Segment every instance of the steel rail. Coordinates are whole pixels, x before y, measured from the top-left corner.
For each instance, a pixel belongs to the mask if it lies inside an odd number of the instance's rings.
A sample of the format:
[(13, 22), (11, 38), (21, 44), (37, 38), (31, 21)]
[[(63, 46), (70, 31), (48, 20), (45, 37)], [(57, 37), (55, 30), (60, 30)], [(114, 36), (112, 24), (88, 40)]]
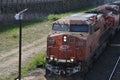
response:
[(120, 55), (119, 58), (118, 58), (116, 63), (113, 69), (111, 74), (110, 75), (109, 80), (112, 80), (112, 78), (114, 74), (118, 64), (120, 60)]

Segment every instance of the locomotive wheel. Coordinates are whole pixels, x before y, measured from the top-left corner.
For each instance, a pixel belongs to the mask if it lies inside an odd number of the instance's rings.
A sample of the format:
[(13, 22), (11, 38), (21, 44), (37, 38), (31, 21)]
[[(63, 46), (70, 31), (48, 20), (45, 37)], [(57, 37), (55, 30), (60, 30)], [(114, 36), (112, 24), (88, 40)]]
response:
[(81, 67), (81, 73), (80, 73), (83, 78), (87, 73), (89, 69), (88, 65), (84, 63)]
[(89, 63), (89, 65), (88, 69), (90, 69), (94, 66), (93, 65), (94, 60), (92, 58)]
[(87, 68), (89, 67), (84, 67), (84, 71), (81, 73), (81, 77), (84, 77), (87, 73), (89, 69)]
[(89, 69), (90, 68), (86, 65), (85, 67), (84, 65), (84, 74), (88, 74), (87, 73)]

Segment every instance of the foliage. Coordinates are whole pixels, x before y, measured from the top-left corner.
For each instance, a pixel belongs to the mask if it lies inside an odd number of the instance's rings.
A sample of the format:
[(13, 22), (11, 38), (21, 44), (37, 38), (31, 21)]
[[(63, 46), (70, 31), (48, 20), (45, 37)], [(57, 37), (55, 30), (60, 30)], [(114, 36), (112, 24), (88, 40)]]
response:
[(23, 76), (27, 74), (27, 72), (28, 72), (35, 69), (39, 67), (42, 67), (44, 65), (45, 61), (45, 54), (43, 53), (39, 53), (33, 57), (32, 58), (22, 69), (22, 74)]
[(48, 14), (48, 18), (47, 16), (48, 20), (53, 20), (54, 21), (60, 18), (60, 16), (56, 14), (50, 14), (49, 16)]
[(74, 10), (66, 13), (58, 14), (50, 14), (47, 16), (47, 20), (55, 21), (56, 20), (62, 17), (68, 16), (76, 13), (83, 12), (90, 9), (95, 8), (92, 6), (90, 7), (84, 8), (80, 10)]
[(17, 78), (17, 73), (16, 72), (10, 75), (11, 76), (0, 75), (0, 80), (15, 80), (13, 79)]

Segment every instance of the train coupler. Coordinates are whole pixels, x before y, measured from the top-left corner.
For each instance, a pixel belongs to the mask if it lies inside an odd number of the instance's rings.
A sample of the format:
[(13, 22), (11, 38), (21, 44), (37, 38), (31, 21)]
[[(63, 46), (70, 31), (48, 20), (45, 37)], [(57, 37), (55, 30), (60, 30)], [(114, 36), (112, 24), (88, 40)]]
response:
[(60, 76), (65, 76), (66, 72), (64, 70), (60, 70), (59, 73)]

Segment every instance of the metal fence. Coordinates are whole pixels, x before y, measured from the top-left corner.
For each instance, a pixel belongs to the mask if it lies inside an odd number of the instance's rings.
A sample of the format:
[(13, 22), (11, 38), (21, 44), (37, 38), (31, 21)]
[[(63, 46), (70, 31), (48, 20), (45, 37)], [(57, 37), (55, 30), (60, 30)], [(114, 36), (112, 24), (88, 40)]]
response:
[(11, 4), (18, 3), (16, 4), (25, 3), (32, 3), (43, 2), (47, 2), (58, 1), (62, 1), (60, 0), (0, 0), (0, 3), (5, 4)]

